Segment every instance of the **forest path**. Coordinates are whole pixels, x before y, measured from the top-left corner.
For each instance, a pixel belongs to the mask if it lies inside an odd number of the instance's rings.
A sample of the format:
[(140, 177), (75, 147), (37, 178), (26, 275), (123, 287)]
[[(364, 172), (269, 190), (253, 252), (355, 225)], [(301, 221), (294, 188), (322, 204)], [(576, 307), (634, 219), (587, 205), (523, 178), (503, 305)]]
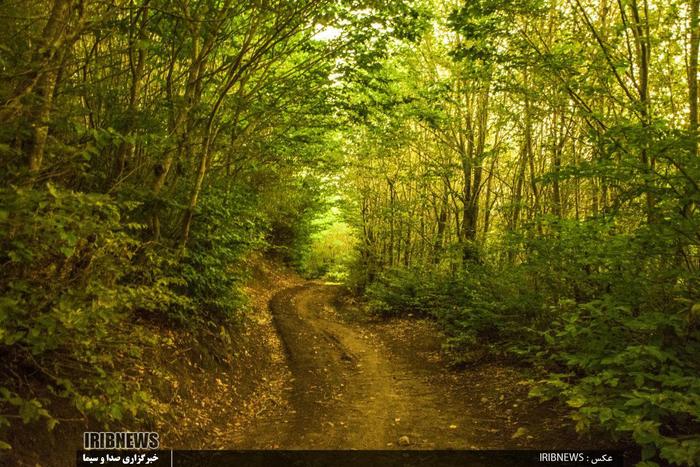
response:
[(561, 415), (525, 397), (527, 390), (514, 369), (486, 365), (472, 371), (456, 372), (448, 369), (441, 360), (437, 332), (430, 323), (402, 320), (385, 323), (359, 323), (344, 316), (334, 305), (340, 287), (316, 283), (309, 283), (283, 290), (271, 298), (270, 308), (286, 351), (291, 376), (284, 384), (284, 403), (258, 416), (245, 430), (245, 436), (236, 443), (238, 448), (328, 449), (401, 449), (537, 447), (581, 446), (580, 442), (572, 445), (573, 431)]

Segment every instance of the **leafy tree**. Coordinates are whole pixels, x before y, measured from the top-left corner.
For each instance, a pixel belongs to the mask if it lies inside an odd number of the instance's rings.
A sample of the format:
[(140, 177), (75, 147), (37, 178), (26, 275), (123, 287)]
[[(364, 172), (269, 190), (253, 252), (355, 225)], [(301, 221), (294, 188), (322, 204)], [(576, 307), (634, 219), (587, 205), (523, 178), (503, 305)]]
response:
[[(48, 403), (57, 396), (67, 397), (79, 411), (104, 423), (120, 424), (128, 417), (141, 420), (154, 417), (160, 409), (142, 375), (134, 374), (129, 365), (147, 351), (162, 343), (168, 327), (183, 327), (194, 335), (208, 335), (239, 322), (245, 307), (239, 285), (246, 276), (245, 258), (254, 251), (284, 251), (286, 259), (297, 262), (312, 233), (311, 221), (321, 209), (326, 175), (338, 169), (337, 155), (326, 148), (335, 127), (338, 92), (331, 75), (342, 54), (349, 58), (355, 50), (377, 55), (382, 44), (371, 44), (374, 22), (408, 36), (412, 22), (402, 15), (411, 9), (402, 2), (382, 4), (322, 0), (245, 2), (202, 0), (175, 3), (161, 0), (39, 0), (4, 3), (0, 7), (0, 27), (6, 32), (0, 40), (0, 165), (0, 262), (2, 266), (0, 309), (0, 429), (19, 418), (25, 422), (46, 418), (51, 429), (58, 421)], [(332, 41), (317, 38), (318, 30), (330, 25), (343, 26), (345, 33)]]
[(643, 447), (644, 466), (666, 461), (695, 466), (698, 458), (697, 361), (698, 244), (697, 71), (697, 4), (638, 1), (515, 1), (481, 0), (452, 5), (424, 2), (436, 13), (415, 43), (393, 42), (381, 63), (363, 81), (347, 83), (356, 114), (348, 141), (347, 195), (360, 214), (351, 218), (362, 235), (355, 279), (366, 292), (370, 308), (385, 315), (420, 314), (436, 318), (452, 336), (447, 344), (457, 361), (478, 361), (486, 351), (526, 359), (542, 370), (542, 382), (533, 394), (567, 400), (580, 429), (602, 426), (619, 435), (631, 437)]

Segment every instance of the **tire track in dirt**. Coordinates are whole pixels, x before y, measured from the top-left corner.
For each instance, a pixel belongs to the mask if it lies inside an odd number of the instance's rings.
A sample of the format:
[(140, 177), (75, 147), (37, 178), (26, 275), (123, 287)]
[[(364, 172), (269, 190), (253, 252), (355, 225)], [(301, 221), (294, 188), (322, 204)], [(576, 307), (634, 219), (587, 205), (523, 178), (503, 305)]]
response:
[[(269, 307), (283, 352), (277, 356), (284, 371), (271, 374), (277, 389), (269, 397), (276, 402), (273, 408), (263, 411), (237, 432), (239, 436), (229, 446), (234, 449), (598, 449), (620, 448), (605, 435), (592, 433), (585, 438), (576, 434), (566, 407), (550, 402), (542, 403), (527, 396), (530, 385), (523, 374), (526, 370), (504, 362), (486, 362), (461, 370), (450, 368), (440, 347), (445, 338), (433, 323), (425, 320), (397, 319), (386, 321), (368, 321), (362, 312), (351, 305), (336, 306), (342, 287), (311, 282), (282, 290), (272, 297)], [(406, 436), (410, 444), (399, 442)]]
[(293, 377), (287, 391), (288, 407), (281, 413), (271, 414), (248, 434), (249, 444), (254, 447), (277, 447), (291, 449), (382, 449), (398, 447), (401, 436), (407, 436), (410, 444), (401, 448), (477, 448), (471, 435), (473, 418), (462, 401), (440, 386), (432, 383), (433, 376), (430, 371), (413, 367), (394, 355), (370, 327), (344, 322), (332, 306), (340, 287), (312, 283), (280, 291), (270, 302), (275, 323), (284, 345)]

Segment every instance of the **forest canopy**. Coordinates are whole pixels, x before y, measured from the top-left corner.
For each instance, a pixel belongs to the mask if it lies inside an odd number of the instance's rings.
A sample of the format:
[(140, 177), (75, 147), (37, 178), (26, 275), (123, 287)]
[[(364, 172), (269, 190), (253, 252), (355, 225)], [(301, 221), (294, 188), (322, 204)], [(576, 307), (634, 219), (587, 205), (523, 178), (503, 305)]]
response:
[(597, 428), (642, 446), (643, 465), (697, 465), (700, 454), (700, 160), (698, 152), (698, 58), (700, 30), (699, 0), (341, 0), (201, 0), (174, 2), (159, 0), (16, 0), (0, 4), (0, 265), (0, 430), (15, 419), (59, 423), (46, 397), (33, 390), (37, 381), (81, 412), (109, 425), (154, 418), (160, 409), (152, 394), (128, 368), (147, 351), (164, 343), (153, 328), (217, 334), (223, 325), (240, 325), (246, 308), (242, 286), (252, 252), (267, 252), (310, 276), (345, 282), (377, 316), (422, 316), (437, 322), (449, 336), (445, 345), (456, 365), (473, 365), (486, 358), (512, 359), (530, 365), (538, 374), (531, 396), (564, 401), (582, 432)]

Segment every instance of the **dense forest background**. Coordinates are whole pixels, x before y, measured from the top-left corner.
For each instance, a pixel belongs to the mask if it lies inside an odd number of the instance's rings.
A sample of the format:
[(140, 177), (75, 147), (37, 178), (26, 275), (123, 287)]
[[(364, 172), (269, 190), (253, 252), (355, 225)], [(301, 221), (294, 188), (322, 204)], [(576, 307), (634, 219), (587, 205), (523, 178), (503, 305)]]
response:
[(700, 160), (698, 156), (698, 53), (700, 42), (699, 0), (496, 0), (387, 2), (355, 0), (250, 1), (56, 0), (3, 2), (0, 6), (0, 155), (0, 264), (0, 427), (43, 419), (50, 430), (59, 422), (46, 400), (30, 390), (37, 380), (83, 413), (107, 424), (152, 417), (161, 408), (131, 369), (166, 337), (153, 329), (187, 328), (193, 335), (225, 335), (247, 310), (241, 289), (250, 253), (263, 251), (293, 264), (308, 275), (345, 281), (375, 314), (424, 316), (436, 320), (450, 337), (445, 345), (457, 364), (469, 365), (496, 356), (530, 363), (542, 376), (532, 396), (565, 400), (582, 432), (593, 427), (640, 444), (645, 460), (695, 466), (700, 456)]

